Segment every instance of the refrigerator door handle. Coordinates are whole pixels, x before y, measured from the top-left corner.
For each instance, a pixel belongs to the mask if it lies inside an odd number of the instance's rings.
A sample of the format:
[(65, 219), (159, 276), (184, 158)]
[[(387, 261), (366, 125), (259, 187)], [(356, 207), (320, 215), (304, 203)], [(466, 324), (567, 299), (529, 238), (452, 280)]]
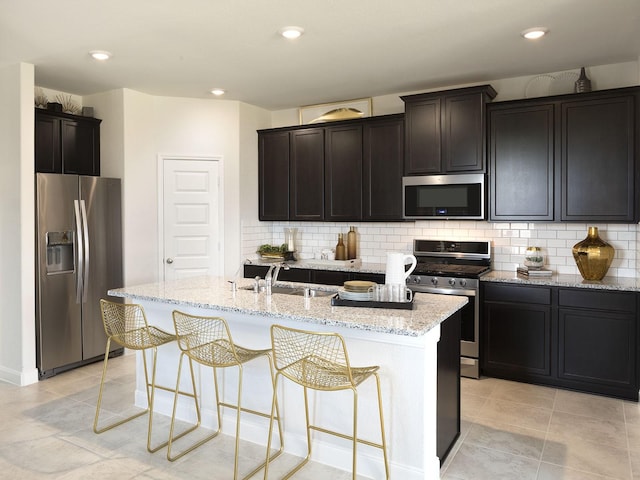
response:
[(80, 199), (80, 203), (82, 218), (82, 225), (84, 249), (84, 261), (83, 284), (83, 292), (82, 301), (84, 304), (87, 300), (88, 292), (89, 273), (90, 263), (90, 247), (88, 225), (85, 201)]
[(78, 200), (74, 200), (74, 212), (76, 239), (75, 245), (76, 249), (76, 263), (75, 267), (76, 273), (76, 303), (82, 303), (82, 298), (83, 274), (84, 268), (84, 252), (82, 234), (82, 225), (80, 217), (80, 209)]

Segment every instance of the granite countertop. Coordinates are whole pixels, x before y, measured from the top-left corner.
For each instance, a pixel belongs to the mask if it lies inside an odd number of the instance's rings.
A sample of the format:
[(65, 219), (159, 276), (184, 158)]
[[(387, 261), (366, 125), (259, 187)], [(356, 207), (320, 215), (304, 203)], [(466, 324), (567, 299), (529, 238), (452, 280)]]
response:
[(560, 274), (554, 274), (550, 276), (536, 277), (526, 277), (517, 275), (515, 271), (498, 271), (494, 270), (482, 276), (480, 281), (487, 282), (491, 282), (514, 283), (526, 285), (558, 286), (580, 288), (621, 291), (640, 291), (640, 283), (636, 278), (616, 277), (606, 277), (600, 281), (592, 281), (584, 280), (580, 275)]
[[(251, 315), (291, 319), (308, 323), (337, 326), (398, 335), (415, 337), (422, 336), (464, 306), (468, 301), (467, 297), (419, 293), (415, 294), (413, 310), (331, 306), (331, 296), (322, 296), (306, 299), (301, 296), (273, 293), (270, 298), (263, 293), (257, 294), (241, 287), (250, 287), (254, 284), (252, 279), (237, 279), (238, 290), (233, 293), (230, 282), (221, 277), (195, 277), (173, 281), (153, 283), (109, 290), (109, 295), (119, 297), (129, 298), (135, 301), (148, 301), (233, 312), (238, 312)], [(321, 285), (314, 285), (318, 290), (337, 291), (336, 287)], [(277, 285), (303, 285), (277, 281)]]

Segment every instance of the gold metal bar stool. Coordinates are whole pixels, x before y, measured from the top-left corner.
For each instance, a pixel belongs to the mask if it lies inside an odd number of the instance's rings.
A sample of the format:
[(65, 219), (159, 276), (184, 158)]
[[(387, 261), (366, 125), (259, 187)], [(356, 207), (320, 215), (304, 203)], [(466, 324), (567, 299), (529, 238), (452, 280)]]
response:
[[(302, 386), (304, 393), (307, 442), (307, 456), (284, 476), (283, 480), (290, 478), (308, 462), (312, 454), (311, 429), (353, 441), (352, 478), (356, 479), (357, 442), (381, 449), (383, 453), (386, 479), (389, 479), (389, 469), (386, 446), (380, 380), (377, 372), (379, 366), (353, 367), (350, 364), (345, 342), (342, 336), (336, 333), (322, 333), (295, 329), (273, 324), (271, 330), (272, 349), (276, 373), (272, 411), (273, 417), (277, 399), (277, 384), (281, 375)], [(326, 429), (310, 423), (308, 392), (308, 388), (325, 391), (353, 390), (353, 431), (352, 435)], [(357, 437), (358, 397), (357, 387), (372, 375), (376, 379), (381, 436), (381, 442), (377, 443)], [(267, 452), (269, 452), (273, 421), (271, 421)], [(269, 460), (267, 460), (264, 479), (268, 474)]]
[[(93, 429), (95, 433), (99, 434), (146, 414), (149, 413), (147, 446), (147, 451), (154, 453), (165, 446), (170, 442), (166, 441), (155, 447), (151, 447), (153, 419), (153, 408), (156, 389), (174, 392), (173, 388), (156, 385), (157, 347), (161, 346), (176, 340), (175, 335), (148, 324), (144, 310), (141, 305), (116, 303), (101, 299), (100, 303), (103, 323), (107, 337), (106, 349)], [(112, 340), (124, 347), (129, 349), (142, 351), (147, 399), (147, 409), (123, 419), (99, 428), (98, 426), (108, 362), (110, 346)], [(146, 356), (146, 350), (152, 350), (152, 373), (150, 382)], [(181, 433), (177, 438), (185, 435), (194, 429), (190, 429)]]
[[(212, 368), (215, 391), (217, 420), (218, 426), (216, 431), (177, 454), (172, 455), (174, 425), (178, 398), (177, 393), (174, 400), (167, 456), (170, 461), (174, 461), (214, 438), (220, 433), (222, 424), (221, 406), (236, 409), (235, 451), (234, 466), (234, 480), (238, 478), (238, 463), (241, 411), (270, 419), (270, 434), (273, 420), (278, 422), (280, 448), (266, 460), (247, 475), (245, 479), (254, 475), (265, 466), (267, 462), (274, 459), (283, 452), (282, 431), (279, 419), (278, 405), (274, 405), (275, 412), (265, 413), (241, 407), (243, 372), (243, 364), (260, 357), (268, 358), (271, 386), (275, 383), (273, 364), (271, 357), (271, 349), (253, 350), (234, 344), (228, 325), (224, 319), (219, 317), (207, 317), (191, 315), (175, 310), (173, 316), (178, 344), (181, 351), (176, 389), (177, 392), (179, 386), (183, 360), (185, 356), (189, 358), (189, 367), (197, 416), (196, 428), (201, 422), (195, 379), (193, 362)], [(220, 399), (218, 386), (217, 369), (238, 366), (238, 391), (236, 404), (229, 404)]]

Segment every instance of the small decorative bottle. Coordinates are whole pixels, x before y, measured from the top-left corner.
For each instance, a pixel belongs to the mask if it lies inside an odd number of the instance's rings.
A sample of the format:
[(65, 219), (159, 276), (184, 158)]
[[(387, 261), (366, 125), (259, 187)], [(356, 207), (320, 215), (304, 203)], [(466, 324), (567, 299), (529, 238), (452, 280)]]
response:
[(353, 259), (357, 258), (356, 245), (356, 234), (355, 230), (353, 226), (351, 226), (349, 231), (347, 235), (347, 259)]
[(338, 260), (345, 260), (347, 259), (347, 255), (346, 248), (343, 241), (343, 234), (339, 232), (338, 237), (338, 242), (335, 249), (335, 259)]
[(591, 85), (591, 81), (586, 75), (585, 69), (583, 66), (581, 69), (580, 75), (578, 79), (575, 83), (575, 93), (584, 93), (592, 91)]

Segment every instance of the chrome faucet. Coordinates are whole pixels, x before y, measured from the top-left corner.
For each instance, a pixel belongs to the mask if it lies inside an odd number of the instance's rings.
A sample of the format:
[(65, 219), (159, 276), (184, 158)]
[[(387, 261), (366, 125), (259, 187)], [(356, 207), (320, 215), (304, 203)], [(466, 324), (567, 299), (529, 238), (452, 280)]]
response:
[(272, 264), (269, 269), (265, 277), (266, 291), (266, 295), (271, 295), (272, 291), (271, 288), (276, 282), (281, 268), (288, 270), (290, 269), (289, 265), (283, 262), (279, 264)]

